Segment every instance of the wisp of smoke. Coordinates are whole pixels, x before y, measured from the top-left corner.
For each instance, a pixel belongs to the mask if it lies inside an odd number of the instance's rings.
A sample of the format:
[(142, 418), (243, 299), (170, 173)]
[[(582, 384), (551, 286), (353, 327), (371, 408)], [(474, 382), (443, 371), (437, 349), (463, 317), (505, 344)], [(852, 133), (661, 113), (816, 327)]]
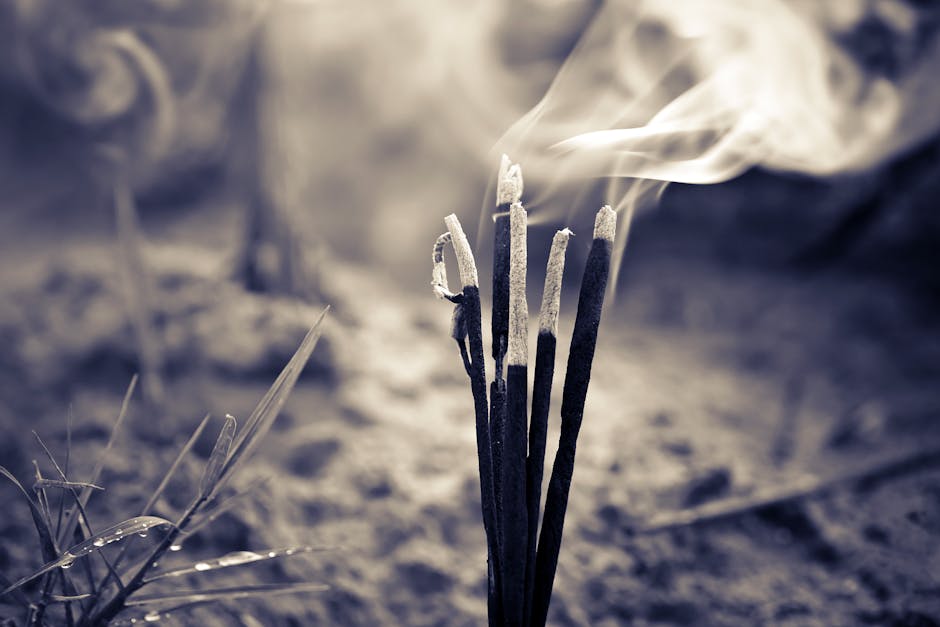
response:
[[(496, 146), (524, 165), (527, 181), (539, 182), (544, 193), (573, 180), (611, 176), (606, 200), (626, 215), (661, 194), (668, 181), (709, 185), (727, 180), (754, 166), (824, 176), (867, 169), (905, 149), (938, 127), (940, 115), (922, 114), (917, 124), (906, 123), (912, 86), (924, 83), (923, 72), (890, 78), (869, 71), (838, 45), (836, 35), (861, 20), (867, 5), (859, 0), (825, 4), (799, 0), (672, 0), (668, 2), (613, 0), (602, 5), (540, 102), (510, 128)], [(902, 35), (913, 27), (914, 11), (899, 3), (878, 3), (884, 20)]]

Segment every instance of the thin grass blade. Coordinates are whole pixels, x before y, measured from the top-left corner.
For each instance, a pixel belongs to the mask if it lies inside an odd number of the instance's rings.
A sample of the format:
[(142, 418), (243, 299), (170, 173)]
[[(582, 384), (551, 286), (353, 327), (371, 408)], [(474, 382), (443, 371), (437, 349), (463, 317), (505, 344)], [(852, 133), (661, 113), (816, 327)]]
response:
[(97, 534), (71, 547), (56, 559), (49, 562), (33, 573), (19, 580), (0, 592), (0, 597), (57, 568), (69, 568), (76, 559), (94, 552), (111, 543), (142, 533), (154, 527), (164, 525), (173, 526), (172, 522), (163, 518), (151, 516), (143, 516), (129, 519), (112, 526)]
[(92, 598), (93, 594), (88, 593), (73, 595), (57, 595), (55, 594), (49, 595), (48, 600), (55, 603), (70, 603)]
[[(125, 393), (118, 416), (112, 428), (109, 439), (104, 449), (98, 457), (88, 484), (96, 484), (107, 460), (108, 455), (116, 440), (128, 412), (130, 401), (137, 384), (138, 378), (136, 373), (132, 378)], [(60, 543), (71, 537), (79, 518), (76, 514), (77, 507), (71, 507), (70, 515), (59, 536)], [(82, 507), (86, 506), (92, 492), (92, 488), (84, 487), (79, 496), (79, 501)]]
[(235, 418), (230, 415), (226, 415), (224, 423), (208, 461), (200, 483), (200, 493), (203, 498), (207, 498), (213, 491), (220, 477), (234, 440), (237, 423)]
[[(71, 459), (72, 439), (72, 431), (73, 413), (71, 403), (68, 409), (66, 420), (66, 448), (64, 464), (64, 474), (69, 477)], [(66, 499), (66, 494), (61, 492), (58, 505), (56, 525), (54, 531), (55, 538), (61, 532)]]
[(184, 567), (159, 573), (144, 581), (147, 583), (166, 578), (176, 577), (226, 568), (298, 555), (331, 551), (337, 547), (323, 546), (302, 545), (263, 551), (236, 551), (214, 559), (200, 561)]
[[(11, 592), (14, 599), (19, 603), (25, 607), (29, 607), (30, 601), (22, 591), (18, 589), (11, 590)], [(6, 589), (12, 587), (13, 582), (2, 573), (0, 573), (0, 586), (2, 586)]]
[(255, 481), (246, 488), (219, 501), (214, 508), (204, 513), (198, 518), (188, 525), (184, 531), (185, 537), (194, 534), (224, 514), (241, 504), (250, 497), (261, 491), (261, 489), (269, 483), (270, 479), (266, 477)]
[(114, 627), (126, 625), (135, 625), (142, 622), (154, 622), (168, 618), (172, 618), (171, 614), (216, 602), (213, 598), (208, 600), (193, 601), (165, 607), (155, 610), (146, 611), (145, 607), (137, 611), (136, 614), (125, 616), (108, 624)]
[(188, 603), (230, 600), (250, 597), (300, 593), (305, 592), (321, 592), (331, 589), (328, 585), (316, 583), (302, 583), (298, 584), (262, 584), (223, 588), (200, 591), (190, 591), (168, 594), (135, 596), (127, 599), (126, 606), (130, 607), (166, 603)]
[(151, 496), (141, 512), (141, 515), (148, 515), (152, 510), (164, 492), (170, 481), (177, 471), (183, 460), (192, 448), (210, 421), (210, 414), (206, 414), (202, 420), (182, 448), (157, 488)]
[[(63, 485), (75, 501), (75, 505), (85, 526), (87, 536), (93, 536), (95, 533), (92, 527), (84, 506), (76, 489), (72, 487), (72, 483), (57, 462), (53, 454), (36, 431), (32, 432), (38, 443), (50, 461), (60, 477), (59, 483)], [(114, 566), (103, 553), (99, 553), (101, 558), (111, 575), (117, 578), (119, 587), (124, 587)], [(37, 484), (45, 479), (38, 475), (39, 471), (37, 464)], [(86, 565), (86, 572), (90, 569)]]
[(52, 559), (57, 553), (56, 544), (50, 529), (46, 524), (44, 516), (38, 505), (32, 498), (23, 486), (8, 469), (0, 465), (0, 473), (15, 485), (19, 489), (29, 506), (34, 525), (38, 534), (44, 559)]
[(66, 481), (42, 478), (38, 479), (34, 482), (33, 489), (36, 490), (51, 488), (58, 488), (67, 490), (71, 490), (81, 488), (90, 488), (88, 489), (103, 491), (103, 487), (88, 482)]
[(270, 427), (282, 408), (312, 353), (322, 333), (322, 324), (330, 308), (328, 305), (320, 314), (294, 354), (272, 385), (250, 415), (241, 434), (234, 444), (234, 448), (225, 465), (214, 490), (213, 495), (221, 489), (241, 463), (256, 447)]

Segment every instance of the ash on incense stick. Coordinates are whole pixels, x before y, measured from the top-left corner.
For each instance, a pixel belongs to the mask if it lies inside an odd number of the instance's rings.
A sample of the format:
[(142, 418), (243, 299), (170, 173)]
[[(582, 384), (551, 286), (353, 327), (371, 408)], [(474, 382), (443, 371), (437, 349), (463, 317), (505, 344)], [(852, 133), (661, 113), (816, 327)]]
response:
[[(564, 384), (559, 447), (552, 469), (541, 528), (539, 516), (559, 314), (566, 249), (572, 233), (566, 228), (556, 232), (548, 260), (540, 312), (530, 421), (528, 381), (528, 310), (526, 298), (527, 241), (527, 214), (521, 202), (522, 169), (504, 156), (499, 168), (494, 235), (493, 309), (492, 314), (494, 377), (487, 390), (482, 344), (479, 281), (472, 251), (458, 219), (452, 214), (444, 220), (449, 231), (438, 239), (433, 250), (433, 287), (435, 294), (456, 304), (452, 330), (470, 380), (474, 405), (483, 517), (488, 553), (488, 609), (490, 625), (545, 625), (559, 553), (578, 439), (609, 273), (617, 214), (607, 205), (597, 213), (592, 246), (583, 275)], [(451, 243), (458, 262), (463, 289), (458, 295), (448, 289), (443, 251)], [(503, 362), (508, 366), (503, 380)]]

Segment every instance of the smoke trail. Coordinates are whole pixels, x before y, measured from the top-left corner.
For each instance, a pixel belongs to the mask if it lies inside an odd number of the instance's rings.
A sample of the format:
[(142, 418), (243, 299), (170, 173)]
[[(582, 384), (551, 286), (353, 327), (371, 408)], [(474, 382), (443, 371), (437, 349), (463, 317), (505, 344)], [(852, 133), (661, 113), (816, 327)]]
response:
[(677, 0), (666, 2), (616, 0), (603, 5), (539, 103), (510, 127), (496, 147), (524, 165), (527, 180), (540, 184), (546, 195), (567, 182), (599, 177), (613, 177), (607, 187), (608, 201), (629, 218), (644, 201), (655, 200), (669, 181), (709, 185), (727, 180), (754, 166), (826, 176), (870, 168), (909, 147), (940, 126), (940, 113), (916, 111), (912, 92), (924, 93), (932, 59), (940, 58), (936, 43), (893, 77), (867, 68), (837, 43), (866, 20), (876, 20), (901, 41), (912, 38), (918, 15), (902, 3), (877, 3), (878, 16), (867, 15), (864, 2), (817, 3), (798, 0)]

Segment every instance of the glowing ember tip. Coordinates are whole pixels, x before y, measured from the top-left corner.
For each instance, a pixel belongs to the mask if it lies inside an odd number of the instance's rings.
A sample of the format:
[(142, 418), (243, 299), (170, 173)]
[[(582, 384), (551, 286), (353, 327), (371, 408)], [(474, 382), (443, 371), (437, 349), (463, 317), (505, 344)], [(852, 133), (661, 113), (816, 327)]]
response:
[(520, 201), (523, 191), (524, 186), (520, 164), (513, 164), (507, 155), (503, 154), (501, 160), (497, 179), (497, 205), (510, 204)]
[(598, 211), (595, 221), (594, 233), (593, 235), (594, 239), (602, 239), (613, 242), (615, 236), (616, 228), (617, 214), (613, 210), (610, 205), (605, 205)]

